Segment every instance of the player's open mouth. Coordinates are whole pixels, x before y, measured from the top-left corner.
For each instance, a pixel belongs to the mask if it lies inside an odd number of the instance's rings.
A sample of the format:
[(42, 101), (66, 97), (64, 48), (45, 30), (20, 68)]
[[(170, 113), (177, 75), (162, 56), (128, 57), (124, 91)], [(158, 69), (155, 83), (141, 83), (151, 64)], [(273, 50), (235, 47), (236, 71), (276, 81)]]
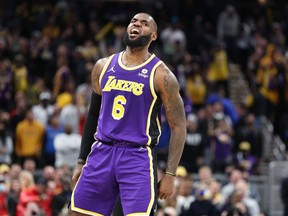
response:
[(131, 29), (130, 33), (130, 37), (137, 37), (140, 33), (138, 29), (134, 28), (132, 29)]

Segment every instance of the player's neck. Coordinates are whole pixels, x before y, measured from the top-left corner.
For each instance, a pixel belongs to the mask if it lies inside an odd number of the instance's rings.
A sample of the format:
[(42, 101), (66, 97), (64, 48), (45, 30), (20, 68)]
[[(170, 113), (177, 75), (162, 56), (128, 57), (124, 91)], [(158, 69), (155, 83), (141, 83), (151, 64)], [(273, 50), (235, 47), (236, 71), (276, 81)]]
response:
[(138, 49), (131, 49), (128, 47), (123, 53), (122, 58), (121, 60), (124, 65), (130, 67), (136, 66), (141, 64), (145, 62), (151, 55), (148, 51), (148, 50), (144, 48)]

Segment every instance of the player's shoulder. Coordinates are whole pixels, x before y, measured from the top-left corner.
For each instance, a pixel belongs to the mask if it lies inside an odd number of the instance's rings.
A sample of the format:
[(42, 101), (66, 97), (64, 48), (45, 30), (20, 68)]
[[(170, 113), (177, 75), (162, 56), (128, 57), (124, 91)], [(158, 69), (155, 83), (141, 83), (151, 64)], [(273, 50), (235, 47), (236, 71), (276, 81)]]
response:
[(96, 61), (95, 67), (104, 67), (104, 66), (108, 60), (110, 58), (108, 57), (103, 57), (105, 58), (101, 58)]
[(165, 89), (171, 89), (169, 90), (177, 89), (178, 83), (178, 82), (176, 77), (168, 66), (163, 62), (161, 62), (161, 63), (157, 68), (155, 72), (154, 85), (157, 92), (162, 90)]
[(100, 73), (104, 67), (105, 65), (108, 61), (113, 55), (110, 56), (101, 58), (97, 60), (94, 66), (93, 72)]
[(174, 76), (174, 75), (170, 68), (169, 68), (162, 60), (156, 70), (156, 75), (161, 76), (165, 76), (169, 75)]

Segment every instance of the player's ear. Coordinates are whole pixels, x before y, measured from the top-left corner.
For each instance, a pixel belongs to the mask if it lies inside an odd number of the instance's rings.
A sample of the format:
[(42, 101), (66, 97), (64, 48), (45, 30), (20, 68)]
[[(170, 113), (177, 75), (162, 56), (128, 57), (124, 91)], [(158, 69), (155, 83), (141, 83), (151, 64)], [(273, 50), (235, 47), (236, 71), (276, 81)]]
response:
[(152, 32), (151, 36), (151, 40), (154, 41), (156, 40), (158, 36), (157, 32)]

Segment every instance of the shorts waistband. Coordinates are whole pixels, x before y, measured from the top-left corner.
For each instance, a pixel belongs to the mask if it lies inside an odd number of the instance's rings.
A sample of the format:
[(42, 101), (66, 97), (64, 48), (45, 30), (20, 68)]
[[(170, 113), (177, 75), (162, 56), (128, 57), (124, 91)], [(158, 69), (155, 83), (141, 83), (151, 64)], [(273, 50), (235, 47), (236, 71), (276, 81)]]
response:
[(119, 141), (117, 140), (108, 142), (106, 141), (98, 140), (98, 142), (100, 142), (105, 145), (114, 146), (123, 147), (134, 148), (145, 147), (148, 145), (142, 145), (137, 143), (125, 141)]

